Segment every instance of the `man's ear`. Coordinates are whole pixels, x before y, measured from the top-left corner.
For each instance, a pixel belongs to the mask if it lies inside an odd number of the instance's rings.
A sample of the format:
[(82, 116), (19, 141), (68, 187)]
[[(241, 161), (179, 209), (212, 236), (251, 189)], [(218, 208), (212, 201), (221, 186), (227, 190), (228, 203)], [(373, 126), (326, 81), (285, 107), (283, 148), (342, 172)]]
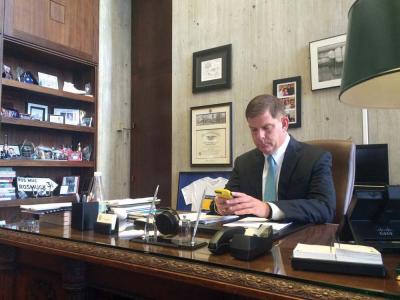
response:
[(282, 124), (282, 128), (286, 130), (287, 132), (289, 125), (289, 118), (286, 116), (282, 116), (281, 120)]

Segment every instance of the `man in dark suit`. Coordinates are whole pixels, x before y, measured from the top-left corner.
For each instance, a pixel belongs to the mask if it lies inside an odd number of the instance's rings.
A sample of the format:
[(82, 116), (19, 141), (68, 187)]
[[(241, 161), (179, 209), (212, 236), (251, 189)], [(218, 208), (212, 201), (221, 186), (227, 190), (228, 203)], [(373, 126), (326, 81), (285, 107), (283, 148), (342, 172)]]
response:
[(238, 157), (235, 162), (233, 171), (226, 188), (232, 191), (233, 199), (216, 198), (214, 207), (216, 212), (223, 215), (231, 214), (242, 215), (249, 214), (287, 222), (294, 221), (308, 223), (323, 223), (332, 221), (335, 213), (336, 200), (331, 169), (332, 161), (331, 154), (313, 146), (299, 142), (292, 137), (287, 132), (289, 121), (285, 113), (283, 103), (275, 97), (270, 95), (260, 95), (251, 100), (246, 109), (246, 117), (256, 148)]

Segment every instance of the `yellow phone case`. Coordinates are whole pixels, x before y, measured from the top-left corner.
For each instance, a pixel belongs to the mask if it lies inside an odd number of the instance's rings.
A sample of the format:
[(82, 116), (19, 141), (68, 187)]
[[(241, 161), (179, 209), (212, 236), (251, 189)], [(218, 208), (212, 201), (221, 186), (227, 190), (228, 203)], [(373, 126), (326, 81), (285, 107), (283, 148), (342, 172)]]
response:
[(215, 189), (215, 191), (214, 191), (216, 195), (225, 199), (229, 199), (233, 198), (231, 191), (226, 189)]

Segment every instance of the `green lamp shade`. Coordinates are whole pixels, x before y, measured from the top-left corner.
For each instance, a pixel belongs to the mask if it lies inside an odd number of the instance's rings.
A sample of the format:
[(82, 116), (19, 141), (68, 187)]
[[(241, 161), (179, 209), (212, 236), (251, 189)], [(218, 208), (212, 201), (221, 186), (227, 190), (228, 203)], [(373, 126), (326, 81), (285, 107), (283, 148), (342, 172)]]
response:
[(342, 79), (339, 100), (347, 104), (368, 108), (400, 108), (400, 0), (358, 0), (352, 6), (349, 11), (349, 19)]

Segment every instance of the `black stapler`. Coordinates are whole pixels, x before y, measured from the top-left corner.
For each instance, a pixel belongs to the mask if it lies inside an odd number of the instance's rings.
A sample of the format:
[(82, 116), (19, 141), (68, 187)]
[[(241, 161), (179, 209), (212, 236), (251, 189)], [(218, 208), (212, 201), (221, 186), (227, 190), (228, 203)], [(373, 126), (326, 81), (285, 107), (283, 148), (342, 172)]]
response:
[(208, 247), (209, 251), (213, 253), (214, 254), (222, 254), (230, 250), (230, 242), (234, 235), (237, 234), (244, 234), (245, 230), (245, 228), (241, 227), (227, 227), (222, 229), (215, 233), (213, 237), (210, 239)]

